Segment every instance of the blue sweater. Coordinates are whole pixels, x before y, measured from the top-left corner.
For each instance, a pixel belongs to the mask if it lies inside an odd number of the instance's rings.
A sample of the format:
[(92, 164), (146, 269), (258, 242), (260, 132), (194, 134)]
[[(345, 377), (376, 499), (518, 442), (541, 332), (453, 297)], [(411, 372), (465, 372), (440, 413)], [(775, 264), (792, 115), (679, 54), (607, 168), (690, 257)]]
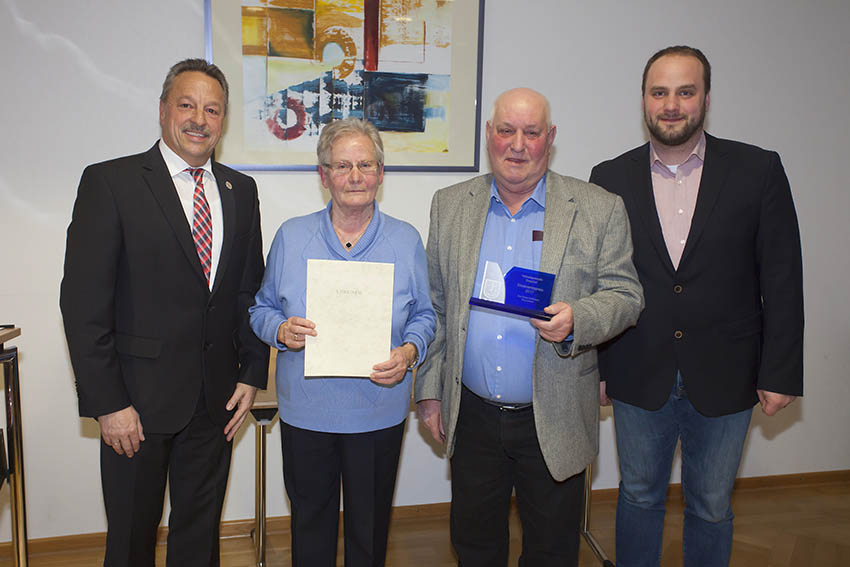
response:
[(411, 342), (417, 347), (420, 361), (424, 360), (428, 346), (434, 337), (436, 320), (430, 299), (425, 251), (418, 233), (412, 226), (380, 212), (376, 203), (372, 220), (358, 242), (348, 252), (340, 243), (331, 224), (329, 203), (326, 208), (315, 213), (285, 221), (278, 230), (269, 253), (263, 282), (250, 313), (250, 325), (259, 338), (277, 349), (276, 382), (280, 417), (286, 423), (299, 428), (322, 432), (355, 433), (378, 430), (400, 424), (408, 415), (413, 374), (408, 370), (403, 381), (389, 387), (376, 384), (366, 378), (314, 377), (304, 379), (304, 349), (291, 350), (277, 341), (278, 327), (291, 316), (306, 317), (306, 268), (308, 259), (322, 259), (394, 263), (394, 292), (392, 318), (391, 348), (395, 348), (405, 342)]

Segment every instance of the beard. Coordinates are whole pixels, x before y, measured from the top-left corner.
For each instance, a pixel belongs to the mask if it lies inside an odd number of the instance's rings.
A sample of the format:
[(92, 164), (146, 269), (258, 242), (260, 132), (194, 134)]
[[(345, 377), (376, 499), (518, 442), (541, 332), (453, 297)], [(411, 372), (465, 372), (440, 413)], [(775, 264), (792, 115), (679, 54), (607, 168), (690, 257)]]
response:
[(697, 132), (703, 128), (706, 114), (704, 103), (701, 107), (698, 115), (694, 117), (689, 117), (681, 127), (681, 129), (668, 129), (660, 124), (658, 119), (645, 114), (645, 122), (648, 129), (652, 136), (661, 143), (671, 147), (680, 145), (686, 143)]

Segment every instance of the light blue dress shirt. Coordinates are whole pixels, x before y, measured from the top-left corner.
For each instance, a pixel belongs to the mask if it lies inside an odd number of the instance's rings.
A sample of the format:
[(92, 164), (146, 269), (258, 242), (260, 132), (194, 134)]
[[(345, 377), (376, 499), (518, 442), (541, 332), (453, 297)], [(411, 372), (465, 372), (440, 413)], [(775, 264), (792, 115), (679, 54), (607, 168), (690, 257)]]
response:
[[(532, 401), (532, 382), (533, 360), (538, 331), (531, 325), (528, 318), (473, 306), (470, 313), (462, 379), (464, 385), (480, 397), (507, 404), (528, 403)], [(486, 261), (498, 263), (504, 274), (514, 266), (535, 270), (539, 270), (543, 239), (533, 240), (533, 231), (543, 231), (544, 223), (546, 182), (544, 176), (516, 214), (512, 215), (500, 198), (494, 182), (491, 187), (491, 198), (483, 234), (473, 295), (478, 296), (481, 288)]]

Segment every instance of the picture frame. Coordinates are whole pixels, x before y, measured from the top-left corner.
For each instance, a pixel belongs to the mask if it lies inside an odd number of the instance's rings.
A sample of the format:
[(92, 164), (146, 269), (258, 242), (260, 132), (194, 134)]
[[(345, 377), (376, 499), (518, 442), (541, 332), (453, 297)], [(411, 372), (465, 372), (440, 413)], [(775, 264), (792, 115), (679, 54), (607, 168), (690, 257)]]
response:
[(368, 119), (382, 132), (386, 171), (478, 172), (480, 167), (481, 93), (484, 0), (209, 0), (205, 0), (206, 59), (221, 68), (229, 82), (229, 103), (224, 134), (216, 149), (216, 160), (241, 170), (311, 170), (316, 168), (316, 146), (321, 128), (330, 121), (352, 116)]

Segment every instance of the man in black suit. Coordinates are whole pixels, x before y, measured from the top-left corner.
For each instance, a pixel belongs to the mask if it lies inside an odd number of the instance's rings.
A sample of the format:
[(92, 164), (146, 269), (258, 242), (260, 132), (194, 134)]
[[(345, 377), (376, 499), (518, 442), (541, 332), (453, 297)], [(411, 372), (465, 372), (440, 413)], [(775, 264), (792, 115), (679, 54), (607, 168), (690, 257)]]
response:
[(261, 281), (263, 269), (257, 190), (253, 179), (210, 160), (227, 111), (228, 87), (222, 71), (201, 59), (186, 59), (173, 66), (164, 82), (160, 102), (161, 139), (148, 152), (89, 166), (83, 173), (69, 229), (60, 304), (77, 385), (80, 416), (96, 417), (101, 427), (101, 474), (108, 524), (105, 566), (153, 566), (157, 528), (162, 514), (165, 485), (169, 480), (172, 509), (169, 520), (167, 566), (218, 566), (218, 528), (226, 487), (233, 437), (248, 413), (258, 388), (266, 387), (269, 349), (250, 331), (247, 312)]
[(802, 394), (803, 303), (801, 251), (797, 219), (787, 178), (777, 153), (704, 134), (703, 124), (710, 100), (710, 65), (701, 50), (678, 45), (659, 51), (649, 59), (643, 74), (643, 109), (651, 142), (594, 167), (590, 180), (623, 197), (628, 212), (634, 241), (634, 262), (645, 292), (646, 306), (636, 325), (600, 349), (601, 401), (613, 400), (621, 478), (616, 523), (616, 559), (619, 567), (659, 565), (666, 495), (675, 445), (681, 440), (683, 489), (686, 501), (683, 540), (684, 566), (728, 566), (732, 537), (731, 493), (754, 405), (759, 401), (765, 414), (772, 415)]

